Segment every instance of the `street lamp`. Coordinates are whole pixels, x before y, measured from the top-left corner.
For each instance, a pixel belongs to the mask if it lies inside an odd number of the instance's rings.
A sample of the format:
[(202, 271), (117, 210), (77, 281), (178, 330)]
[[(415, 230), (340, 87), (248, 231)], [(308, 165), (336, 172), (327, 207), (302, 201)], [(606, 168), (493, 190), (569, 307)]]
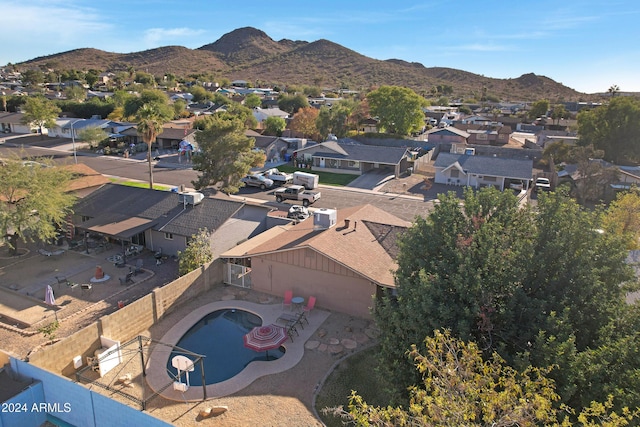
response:
[(74, 163), (77, 164), (77, 156), (76, 152), (75, 139), (73, 127), (73, 121), (70, 121), (71, 136), (72, 140), (73, 153), (74, 159)]

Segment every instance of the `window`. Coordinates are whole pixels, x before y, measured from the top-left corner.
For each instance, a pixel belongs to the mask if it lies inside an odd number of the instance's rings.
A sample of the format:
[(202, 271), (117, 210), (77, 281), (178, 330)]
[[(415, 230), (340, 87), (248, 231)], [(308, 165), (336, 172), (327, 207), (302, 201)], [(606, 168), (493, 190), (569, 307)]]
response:
[(173, 234), (171, 233), (165, 233), (164, 236), (166, 240), (173, 240)]
[(484, 181), (490, 182), (494, 182), (498, 180), (497, 179), (496, 177), (486, 176), (484, 177)]
[(459, 176), (459, 170), (455, 169), (451, 169), (450, 172), (450, 177), (453, 178), (458, 178)]
[(81, 222), (85, 222), (91, 219), (92, 218), (88, 216), (84, 216), (84, 214), (81, 218)]

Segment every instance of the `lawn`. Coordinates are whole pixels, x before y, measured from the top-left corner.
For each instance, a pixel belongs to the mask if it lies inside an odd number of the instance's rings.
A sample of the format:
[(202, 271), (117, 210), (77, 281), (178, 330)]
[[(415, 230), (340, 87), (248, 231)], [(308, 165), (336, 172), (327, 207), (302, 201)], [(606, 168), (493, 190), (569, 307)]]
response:
[[(149, 188), (149, 183), (147, 182), (136, 181), (124, 180), (116, 178), (109, 178), (110, 181), (116, 184), (135, 187), (142, 188)], [(172, 187), (166, 185), (154, 184), (153, 189), (157, 190), (170, 191)]]
[(343, 426), (341, 419), (333, 416), (323, 414), (322, 409), (326, 407), (333, 407), (341, 405), (346, 409), (348, 406), (351, 390), (356, 390), (368, 404), (376, 406), (387, 406), (389, 403), (385, 393), (383, 383), (374, 370), (377, 365), (377, 355), (380, 346), (375, 346), (366, 350), (357, 353), (341, 362), (328, 377), (316, 399), (316, 409), (322, 420), (329, 427), (336, 427)]
[(296, 168), (290, 165), (282, 165), (277, 167), (281, 172), (292, 173), (298, 171), (317, 174), (319, 177), (319, 181), (321, 184), (333, 186), (345, 186), (358, 177), (358, 175), (333, 173), (318, 171), (311, 171), (307, 169)]

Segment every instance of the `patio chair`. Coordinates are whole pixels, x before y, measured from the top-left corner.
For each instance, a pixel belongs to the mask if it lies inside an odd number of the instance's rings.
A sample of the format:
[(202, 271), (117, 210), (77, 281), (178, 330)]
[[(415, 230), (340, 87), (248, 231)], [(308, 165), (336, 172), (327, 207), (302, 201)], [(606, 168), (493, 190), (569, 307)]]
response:
[(288, 290), (286, 290), (284, 295), (284, 299), (282, 303), (282, 308), (284, 309), (285, 306), (288, 306), (291, 311), (292, 304), (293, 292), (294, 291)]
[(310, 313), (314, 308), (316, 301), (316, 297), (312, 296), (310, 296), (308, 300), (308, 304), (303, 307), (303, 313)]

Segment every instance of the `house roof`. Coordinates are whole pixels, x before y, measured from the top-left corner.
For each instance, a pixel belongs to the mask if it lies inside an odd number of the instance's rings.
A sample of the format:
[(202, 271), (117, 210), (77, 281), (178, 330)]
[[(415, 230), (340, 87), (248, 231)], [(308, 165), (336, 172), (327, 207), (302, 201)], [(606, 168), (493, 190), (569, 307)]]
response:
[[(211, 198), (204, 198), (201, 203), (195, 206), (185, 205), (179, 201), (180, 195), (177, 193), (111, 184), (107, 184), (77, 203), (74, 210), (77, 215), (89, 217), (89, 221), (77, 224), (79, 228), (94, 229), (112, 224), (130, 225), (130, 230), (137, 230), (135, 234), (150, 228), (155, 230), (189, 237), (202, 228), (206, 228), (212, 232), (217, 229), (244, 205), (240, 202)], [(113, 225), (110, 231), (117, 231), (124, 239), (127, 232), (118, 225)], [(131, 218), (140, 218), (140, 222), (132, 223), (125, 222)]]
[[(261, 240), (254, 242), (248, 241), (220, 256), (234, 258), (264, 255), (277, 252), (295, 250), (306, 248), (317, 252), (343, 265), (374, 283), (389, 287), (395, 286), (392, 272), (396, 267), (395, 257), (397, 253), (397, 238), (412, 224), (371, 205), (363, 205), (342, 209), (337, 212), (337, 224), (329, 229), (317, 229), (311, 218), (291, 226), (274, 227), (264, 236), (257, 236)], [(345, 229), (345, 218), (350, 220), (350, 227)]]
[(465, 138), (469, 138), (470, 134), (462, 130), (456, 128), (456, 127), (448, 126), (450, 127), (440, 128), (436, 128), (432, 129), (427, 132), (427, 135), (436, 134), (451, 134)]
[(440, 153), (434, 163), (434, 168), (447, 168), (456, 163), (467, 173), (528, 180), (532, 179), (533, 171), (533, 160), (527, 160), (482, 156), (446, 153)]
[(86, 165), (81, 163), (62, 166), (72, 172), (72, 178), (67, 186), (67, 191), (77, 191), (89, 188), (101, 186), (109, 182), (108, 178)]
[[(335, 141), (326, 141), (316, 145), (306, 147), (295, 152), (299, 153), (304, 152), (310, 153), (311, 157), (318, 157), (333, 158), (387, 164), (398, 164), (407, 154), (407, 147), (401, 147), (375, 146), (350, 143), (342, 143)], [(333, 151), (330, 152), (319, 150), (321, 147)]]

